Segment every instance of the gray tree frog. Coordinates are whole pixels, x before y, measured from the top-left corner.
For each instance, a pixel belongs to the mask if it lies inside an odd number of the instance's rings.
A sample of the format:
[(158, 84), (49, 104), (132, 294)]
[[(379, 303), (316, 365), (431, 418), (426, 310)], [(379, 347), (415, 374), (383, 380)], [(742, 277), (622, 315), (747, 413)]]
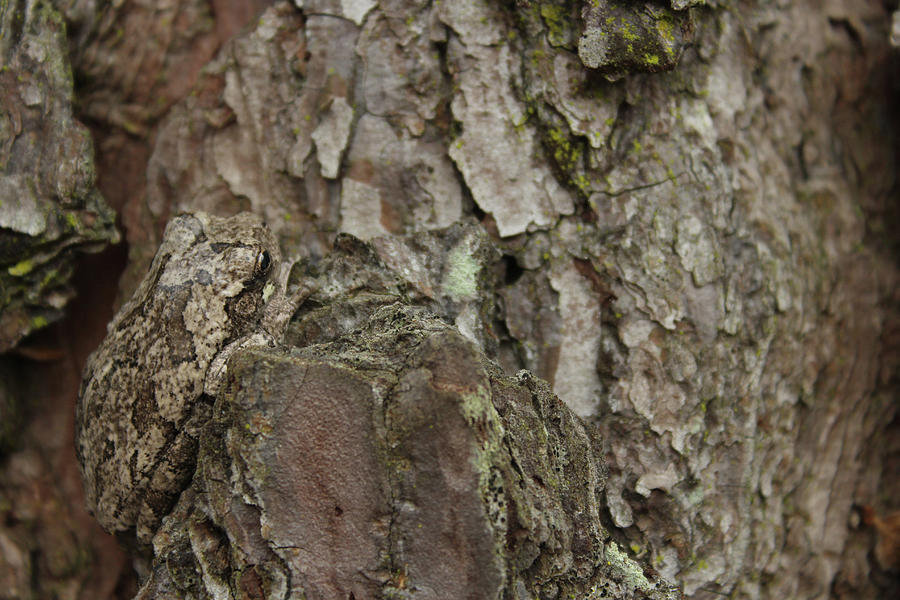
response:
[(278, 339), (294, 307), (284, 294), (285, 273), (276, 239), (258, 217), (245, 213), (225, 219), (200, 213), (177, 216), (168, 224), (160, 247), (144, 280), (108, 326), (107, 337), (87, 361), (76, 411), (76, 449), (89, 508), (107, 531), (118, 532), (134, 528), (139, 541), (149, 543), (160, 522), (189, 482), (195, 467), (198, 433), (211, 412), (211, 400), (224, 373), (225, 360), (232, 350), (248, 344), (269, 344)]

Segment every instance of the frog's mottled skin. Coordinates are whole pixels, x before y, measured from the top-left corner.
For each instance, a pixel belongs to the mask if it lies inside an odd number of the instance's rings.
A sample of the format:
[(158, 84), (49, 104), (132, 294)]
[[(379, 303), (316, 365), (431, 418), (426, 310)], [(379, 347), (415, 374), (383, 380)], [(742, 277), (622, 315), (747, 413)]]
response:
[(199, 429), (209, 416), (211, 401), (208, 394), (215, 391), (228, 351), (249, 342), (271, 341), (289, 313), (278, 281), (280, 255), (275, 237), (256, 216), (245, 213), (226, 219), (199, 213), (178, 216), (171, 221), (147, 276), (109, 325), (107, 337), (87, 361), (76, 414), (76, 449), (82, 472), (88, 506), (105, 529), (114, 533), (135, 528), (138, 540), (147, 543), (193, 474)]

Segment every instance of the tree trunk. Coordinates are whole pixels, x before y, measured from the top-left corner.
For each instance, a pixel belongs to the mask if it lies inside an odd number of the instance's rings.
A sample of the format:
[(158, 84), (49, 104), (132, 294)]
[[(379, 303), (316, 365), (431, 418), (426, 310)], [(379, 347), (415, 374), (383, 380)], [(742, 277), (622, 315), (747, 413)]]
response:
[[(74, 474), (70, 417), (79, 369), (103, 325), (61, 325), (65, 366), (28, 362), (3, 376), (33, 406), (53, 393), (58, 435), (51, 444), (39, 430), (47, 417), (24, 410), (29, 424), (4, 463), (0, 578), (19, 581), (20, 597), (50, 597), (52, 586), (27, 583), (46, 577), (76, 597), (407, 597), (663, 597), (677, 587), (686, 598), (872, 598), (896, 595), (898, 490), (897, 381), (898, 320), (894, 116), (896, 58), (885, 3), (859, 0), (721, 3), (713, 0), (452, 2), (334, 0), (240, 3), (194, 1), (95, 7), (92, 2), (0, 4), (2, 15), (57, 8), (67, 21), (78, 113), (95, 135), (98, 187), (120, 214), (129, 252), (120, 298), (129, 298), (151, 263), (168, 221), (178, 213), (259, 214), (276, 235), (285, 263), (296, 263), (287, 290), (308, 295), (273, 350), (241, 348), (229, 357), (226, 381), (210, 402), (194, 477), (152, 544), (129, 546), (140, 572), (135, 583), (124, 568), (104, 576), (100, 557), (118, 552), (87, 526), (71, 486), (53, 484)], [(435, 536), (459, 533), (456, 561), (432, 557), (411, 515), (424, 515)], [(34, 481), (42, 481), (57, 509), (30, 510)], [(320, 403), (316, 386), (340, 390), (340, 418)], [(381, 337), (388, 309), (410, 337)], [(46, 371), (67, 372), (66, 390), (48, 390)], [(3, 235), (12, 224), (11, 193), (0, 198)], [(70, 536), (68, 559), (50, 560), (59, 536)], [(435, 420), (418, 415), (400, 390), (409, 389)], [(491, 485), (503, 490), (502, 509), (489, 501)], [(334, 507), (322, 489), (352, 505)], [(24, 256), (3, 263), (12, 276)], [(297, 515), (297, 498), (316, 509)], [(292, 397), (310, 409), (293, 415)], [(89, 308), (103, 322), (109, 308)]]

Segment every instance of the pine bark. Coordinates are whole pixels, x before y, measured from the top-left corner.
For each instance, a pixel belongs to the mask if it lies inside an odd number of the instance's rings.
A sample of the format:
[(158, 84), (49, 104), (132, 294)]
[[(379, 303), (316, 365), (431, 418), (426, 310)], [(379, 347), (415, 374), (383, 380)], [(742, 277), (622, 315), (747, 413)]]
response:
[[(686, 598), (817, 598), (888, 597), (899, 590), (894, 563), (880, 559), (888, 530), (866, 527), (853, 505), (871, 506), (882, 518), (898, 510), (897, 360), (898, 338), (894, 81), (898, 56), (890, 45), (890, 10), (875, 0), (722, 2), (701, 0), (646, 2), (442, 2), (343, 0), (276, 2), (258, 14), (219, 2), (192, 1), (144, 7), (130, 1), (98, 9), (91, 2), (56, 3), (67, 22), (78, 109), (96, 137), (99, 188), (119, 212), (130, 252), (121, 292), (128, 295), (152, 258), (167, 218), (181, 211), (260, 213), (278, 236), (286, 256), (310, 266), (330, 256), (339, 231), (370, 242), (383, 265), (420, 293), (432, 284), (433, 298), (418, 303), (463, 335), (500, 380), (525, 369), (542, 379), (597, 438), (597, 463), (606, 469), (594, 521), (602, 544), (614, 544), (653, 577), (679, 586)], [(452, 228), (473, 221), (498, 254), (480, 256), (481, 295), (468, 312), (443, 298)], [(168, 526), (195, 536), (172, 543), (208, 566), (196, 548), (209, 523), (221, 528), (222, 508), (195, 486), (185, 494)], [(22, 461), (41, 436), (27, 433), (5, 461), (3, 494), (22, 504)], [(39, 560), (19, 567), (7, 552), (3, 570), (27, 583), (49, 548), (18, 541), (7, 545)], [(53, 575), (85, 598), (95, 561)], [(557, 582), (539, 591), (532, 579), (522, 597), (559, 597), (570, 589)], [(347, 358), (333, 348), (317, 369), (347, 369)], [(42, 518), (14, 506), (5, 513), (38, 529)], [(103, 544), (84, 533), (72, 533), (89, 555)], [(310, 348), (322, 331), (303, 330), (294, 346)], [(244, 376), (251, 378), (265, 357), (244, 356)], [(315, 359), (302, 355), (276, 357), (292, 368)], [(22, 528), (7, 526), (4, 539), (23, 540)], [(221, 469), (228, 451), (206, 448)], [(160, 563), (143, 572), (160, 586)], [(61, 467), (42, 462), (45, 478)], [(218, 420), (219, 433), (239, 422)], [(515, 585), (496, 593), (517, 598)], [(119, 583), (123, 598), (137, 591)], [(318, 306), (344, 306), (333, 297)]]

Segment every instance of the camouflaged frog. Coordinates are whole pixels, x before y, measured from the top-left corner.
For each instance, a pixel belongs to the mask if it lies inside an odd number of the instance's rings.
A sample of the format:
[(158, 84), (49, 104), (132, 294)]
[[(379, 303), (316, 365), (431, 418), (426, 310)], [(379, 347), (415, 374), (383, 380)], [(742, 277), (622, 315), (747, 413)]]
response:
[(234, 349), (248, 345), (270, 345), (278, 339), (294, 307), (283, 294), (286, 277), (276, 239), (259, 218), (246, 212), (227, 219), (201, 213), (180, 215), (168, 223), (162, 243), (143, 282), (110, 323), (105, 340), (87, 361), (76, 411), (76, 448), (89, 508), (104, 528), (113, 533), (134, 529), (139, 541), (148, 544), (163, 518), (190, 481), (195, 467), (198, 435), (211, 410), (212, 399), (223, 376), (225, 360)]

